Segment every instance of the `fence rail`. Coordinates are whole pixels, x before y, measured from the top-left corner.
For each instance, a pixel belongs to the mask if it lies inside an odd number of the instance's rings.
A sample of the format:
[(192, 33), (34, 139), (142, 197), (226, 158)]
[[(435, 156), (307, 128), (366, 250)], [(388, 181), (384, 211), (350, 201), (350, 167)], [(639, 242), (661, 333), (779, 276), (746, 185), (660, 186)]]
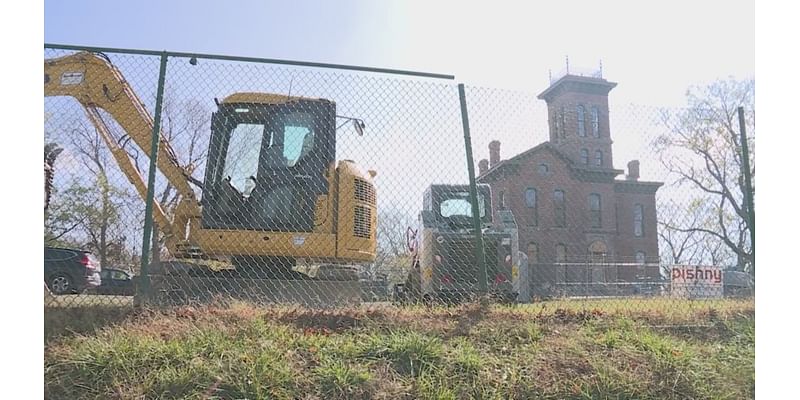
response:
[[(714, 140), (715, 125), (706, 118), (692, 119), (693, 110), (627, 106), (608, 108), (615, 84), (601, 77), (565, 75), (538, 94), (465, 86), (451, 75), (358, 66), (206, 54), (45, 44), (45, 259), (46, 305), (117, 304), (171, 304), (232, 298), (251, 301), (300, 303), (312, 307), (373, 302), (457, 301), (488, 295), (500, 301), (525, 303), (556, 298), (693, 298), (752, 297), (754, 283), (751, 276), (733, 270), (754, 269), (745, 198), (714, 198), (689, 182), (684, 173), (703, 168), (702, 154), (712, 154), (724, 161), (730, 181), (703, 180), (707, 185), (736, 185), (740, 163), (754, 170), (752, 145), (745, 164), (736, 134)], [(731, 249), (713, 224), (718, 220), (725, 221), (722, 231), (739, 242)], [(748, 133), (754, 135), (753, 110), (746, 105)], [(729, 104), (720, 104), (720, 126), (726, 126)], [(749, 90), (746, 83), (729, 90)]]

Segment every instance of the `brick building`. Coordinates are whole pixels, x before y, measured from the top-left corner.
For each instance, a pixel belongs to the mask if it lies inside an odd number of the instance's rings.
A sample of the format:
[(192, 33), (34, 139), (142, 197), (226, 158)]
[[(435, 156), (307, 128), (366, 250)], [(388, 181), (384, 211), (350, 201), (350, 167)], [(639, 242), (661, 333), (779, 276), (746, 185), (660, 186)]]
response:
[(501, 159), (499, 141), (489, 143), (489, 160), (480, 160), (478, 181), (491, 185), (494, 209), (511, 209), (519, 227), (520, 249), (528, 255), (533, 294), (624, 294), (637, 293), (648, 286), (643, 283), (659, 281), (655, 193), (662, 183), (639, 180), (639, 161), (628, 161), (628, 172), (614, 168), (608, 102), (608, 94), (617, 84), (601, 78), (566, 75), (555, 82), (537, 97), (547, 102), (549, 121), (549, 140), (505, 160)]

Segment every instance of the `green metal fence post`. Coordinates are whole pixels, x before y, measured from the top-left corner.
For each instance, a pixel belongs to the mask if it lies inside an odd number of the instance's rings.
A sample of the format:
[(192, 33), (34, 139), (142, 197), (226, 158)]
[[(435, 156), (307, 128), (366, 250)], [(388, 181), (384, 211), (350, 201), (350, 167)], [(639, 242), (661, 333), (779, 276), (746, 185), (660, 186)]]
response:
[(153, 232), (153, 208), (155, 185), (155, 177), (157, 165), (158, 150), (160, 135), (160, 122), (164, 87), (168, 55), (165, 50), (160, 57), (160, 65), (155, 107), (153, 121), (152, 139), (151, 142), (149, 171), (147, 189), (144, 228), (141, 260), (140, 283), (137, 295), (141, 299), (136, 302), (142, 304), (147, 302), (151, 294), (151, 288), (148, 267), (151, 248), (151, 240)]
[(744, 178), (745, 190), (745, 199), (749, 214), (749, 221), (751, 241), (751, 252), (753, 260), (751, 267), (751, 272), (754, 277), (755, 273), (755, 226), (753, 190), (752, 187), (748, 145), (745, 128), (744, 108), (740, 106), (737, 110), (738, 115), (741, 139), (741, 149), (743, 161), (742, 165)]
[[(470, 196), (472, 209), (473, 223), (473, 227), (476, 233), (475, 240), (475, 254), (480, 272), (479, 285), (480, 294), (486, 295), (488, 291), (488, 275), (486, 265), (484, 250), (484, 246), (477, 193), (477, 189), (472, 150), (467, 108), (464, 85), (459, 83), (458, 87), (461, 111), (462, 123), (464, 134), (466, 157), (470, 188)], [(486, 212), (491, 212), (491, 210), (486, 210)]]

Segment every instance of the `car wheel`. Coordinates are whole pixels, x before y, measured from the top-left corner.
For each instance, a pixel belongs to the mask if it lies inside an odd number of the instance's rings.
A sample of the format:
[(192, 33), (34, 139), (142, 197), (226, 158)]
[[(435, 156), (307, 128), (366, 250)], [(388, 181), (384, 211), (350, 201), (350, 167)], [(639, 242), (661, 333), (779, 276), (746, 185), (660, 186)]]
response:
[(73, 290), (73, 286), (71, 278), (65, 274), (58, 274), (50, 278), (48, 286), (53, 294), (59, 295), (69, 293)]

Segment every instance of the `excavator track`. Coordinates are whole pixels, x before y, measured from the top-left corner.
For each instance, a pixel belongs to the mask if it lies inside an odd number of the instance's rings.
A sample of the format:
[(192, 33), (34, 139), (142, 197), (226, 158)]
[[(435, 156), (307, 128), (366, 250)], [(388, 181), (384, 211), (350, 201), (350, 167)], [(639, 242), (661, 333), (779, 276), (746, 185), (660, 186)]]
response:
[(257, 304), (289, 304), (316, 308), (339, 307), (357, 305), (361, 302), (361, 288), (354, 268), (350, 274), (345, 267), (336, 273), (313, 277), (298, 273), (291, 279), (275, 279), (254, 277), (250, 274), (233, 269), (213, 270), (202, 262), (180, 261), (171, 261), (152, 265), (149, 274), (151, 291), (146, 304), (157, 306), (168, 306), (215, 302), (244, 301)]

